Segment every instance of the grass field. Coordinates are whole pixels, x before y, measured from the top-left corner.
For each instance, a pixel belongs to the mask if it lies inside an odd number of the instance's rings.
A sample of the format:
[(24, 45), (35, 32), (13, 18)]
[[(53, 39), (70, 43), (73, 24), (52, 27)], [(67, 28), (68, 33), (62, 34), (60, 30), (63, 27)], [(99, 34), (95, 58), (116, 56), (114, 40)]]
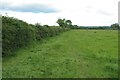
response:
[(20, 49), (14, 53), (14, 56), (8, 57), (3, 58), (3, 78), (24, 78), (33, 78), (31, 77), (38, 78), (49, 78), (47, 77), (54, 78), (94, 78), (114, 78), (118, 76), (118, 64), (117, 66), (118, 60), (118, 33), (117, 35), (118, 32), (114, 30), (87, 30), (70, 30), (72, 31), (65, 32), (57, 36), (49, 38), (46, 38), (45, 40), (38, 42), (37, 41), (32, 43), (27, 47)]

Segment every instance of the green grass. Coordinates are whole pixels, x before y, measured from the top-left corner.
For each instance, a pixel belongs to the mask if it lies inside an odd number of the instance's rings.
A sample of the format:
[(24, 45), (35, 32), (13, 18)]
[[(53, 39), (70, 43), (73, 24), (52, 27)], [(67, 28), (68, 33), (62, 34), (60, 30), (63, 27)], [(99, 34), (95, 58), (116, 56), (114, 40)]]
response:
[(31, 77), (38, 78), (49, 78), (47, 77), (54, 78), (116, 78), (118, 75), (118, 64), (117, 66), (118, 60), (118, 33), (117, 35), (118, 32), (114, 30), (87, 30), (70, 30), (72, 31), (65, 32), (57, 36), (45, 39), (45, 40), (38, 42), (37, 41), (33, 43), (32, 43), (27, 47), (20, 49), (14, 53), (14, 56), (5, 57), (3, 60), (3, 78), (33, 78)]

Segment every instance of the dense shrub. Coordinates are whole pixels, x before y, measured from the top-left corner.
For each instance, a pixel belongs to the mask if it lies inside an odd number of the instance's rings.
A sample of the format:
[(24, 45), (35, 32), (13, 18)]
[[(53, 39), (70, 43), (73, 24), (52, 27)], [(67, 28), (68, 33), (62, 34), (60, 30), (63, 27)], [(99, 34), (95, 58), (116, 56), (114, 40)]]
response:
[(3, 55), (9, 54), (10, 53), (18, 48), (19, 48), (26, 45), (33, 40), (41, 40), (42, 38), (49, 37), (57, 35), (61, 32), (68, 30), (68, 28), (64, 28), (57, 26), (50, 26), (46, 25), (42, 26), (38, 24), (35, 25), (29, 24), (21, 20), (15, 19), (16, 18), (2, 16), (2, 44), (3, 42), (2, 48), (3, 50), (2, 51)]
[(10, 52), (15, 50), (16, 49), (21, 47), (27, 45), (30, 41), (35, 39), (34, 36), (34, 32), (35, 30), (30, 26), (26, 23), (20, 20), (12, 18), (6, 17), (3, 16), (2, 19), (2, 45), (3, 43), (2, 48), (3, 49), (2, 52), (3, 54), (10, 53)]
[(67, 29), (69, 28), (64, 28), (57, 26), (50, 26), (46, 25), (42, 26), (40, 24), (36, 24), (35, 26), (36, 32), (36, 39), (39, 40), (46, 37), (51, 37), (57, 35), (61, 32), (69, 30)]

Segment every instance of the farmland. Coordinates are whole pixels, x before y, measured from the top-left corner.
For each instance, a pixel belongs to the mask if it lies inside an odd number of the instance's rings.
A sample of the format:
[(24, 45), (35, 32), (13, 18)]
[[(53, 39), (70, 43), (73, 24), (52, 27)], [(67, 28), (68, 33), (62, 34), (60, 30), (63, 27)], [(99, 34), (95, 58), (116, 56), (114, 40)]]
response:
[(48, 37), (43, 40), (39, 41), (33, 41), (27, 46), (25, 46), (15, 51), (11, 56), (3, 58), (3, 66), (2, 64), (3, 71), (3, 75), (2, 73), (3, 78), (94, 78), (92, 77), (99, 78), (116, 78), (118, 75), (118, 64), (117, 66), (118, 60), (118, 34), (117, 30), (71, 30), (66, 32), (62, 33), (57, 36), (53, 37)]

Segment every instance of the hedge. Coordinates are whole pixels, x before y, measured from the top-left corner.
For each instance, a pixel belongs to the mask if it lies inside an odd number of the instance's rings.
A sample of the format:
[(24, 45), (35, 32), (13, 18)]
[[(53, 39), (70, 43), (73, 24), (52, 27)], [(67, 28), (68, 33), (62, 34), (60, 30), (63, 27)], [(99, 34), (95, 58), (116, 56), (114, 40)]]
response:
[(32, 25), (27, 23), (21, 20), (11, 17), (2, 16), (2, 54), (4, 55), (8, 55), (17, 49), (23, 46), (29, 45), (28, 44), (32, 41), (36, 40), (40, 40), (47, 37), (51, 37), (57, 35), (61, 32), (63, 32), (69, 30), (68, 28), (64, 28), (57, 26), (46, 26), (48, 25), (42, 26), (38, 24), (34, 25)]

